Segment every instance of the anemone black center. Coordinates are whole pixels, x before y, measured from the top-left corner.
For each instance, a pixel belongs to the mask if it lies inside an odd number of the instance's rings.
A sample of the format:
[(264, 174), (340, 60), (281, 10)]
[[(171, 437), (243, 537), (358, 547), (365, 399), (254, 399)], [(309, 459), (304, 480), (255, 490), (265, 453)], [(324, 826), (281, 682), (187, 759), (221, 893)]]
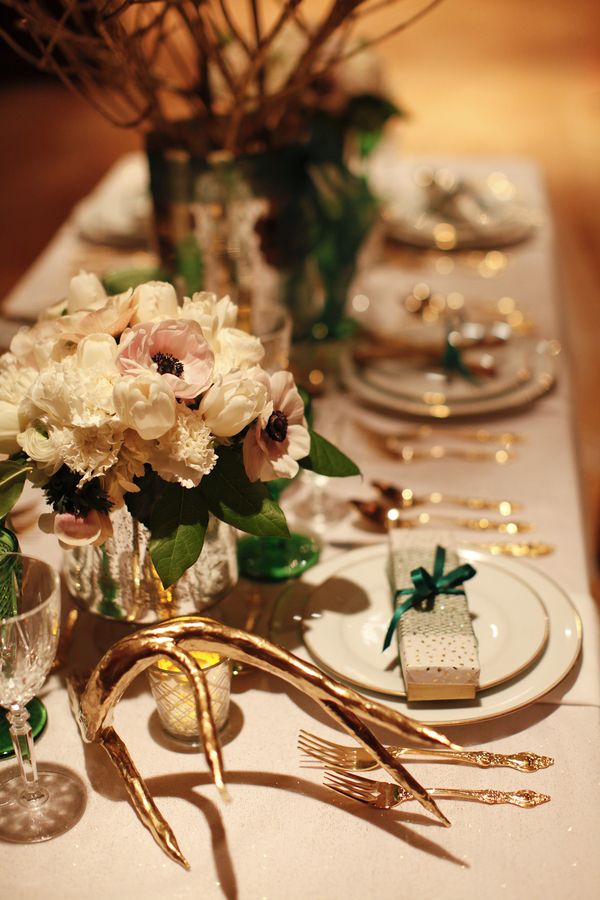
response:
[(165, 353), (159, 352), (152, 356), (152, 361), (156, 364), (158, 373), (161, 374), (173, 374), (180, 378), (183, 375), (184, 367), (183, 363), (170, 353)]
[(277, 442), (283, 442), (287, 436), (288, 424), (288, 420), (284, 413), (278, 410), (274, 410), (269, 419), (265, 430), (270, 438)]

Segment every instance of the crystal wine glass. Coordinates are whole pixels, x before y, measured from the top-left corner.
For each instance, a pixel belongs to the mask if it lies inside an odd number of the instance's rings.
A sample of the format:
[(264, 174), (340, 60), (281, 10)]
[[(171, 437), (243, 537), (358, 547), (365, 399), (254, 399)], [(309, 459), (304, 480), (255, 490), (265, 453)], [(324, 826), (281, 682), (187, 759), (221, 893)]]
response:
[(58, 573), (45, 562), (16, 553), (8, 553), (0, 557), (0, 596), (4, 616), (0, 620), (0, 705), (6, 708), (13, 743), (21, 774), (0, 782), (0, 839), (23, 843), (45, 841), (65, 832), (79, 820), (85, 806), (85, 789), (79, 779), (61, 772), (37, 768), (28, 711), (25, 705), (42, 686), (54, 660), (58, 642), (60, 615), (60, 583)]

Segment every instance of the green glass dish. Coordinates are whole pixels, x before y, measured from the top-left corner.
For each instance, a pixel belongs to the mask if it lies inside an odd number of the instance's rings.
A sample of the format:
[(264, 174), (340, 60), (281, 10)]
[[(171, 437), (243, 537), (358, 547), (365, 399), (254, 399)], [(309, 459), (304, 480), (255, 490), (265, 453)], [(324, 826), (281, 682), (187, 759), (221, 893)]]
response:
[[(43, 732), (46, 726), (48, 717), (46, 707), (39, 698), (33, 698), (26, 706), (29, 713), (31, 727), (34, 740), (38, 738)], [(0, 710), (0, 759), (6, 759), (14, 756), (14, 751), (9, 729), (9, 724), (4, 710)]]
[(320, 543), (310, 536), (293, 532), (289, 537), (263, 537), (249, 536), (239, 539), (237, 547), (240, 574), (253, 580), (276, 581), (298, 577), (305, 571), (317, 563), (320, 555)]

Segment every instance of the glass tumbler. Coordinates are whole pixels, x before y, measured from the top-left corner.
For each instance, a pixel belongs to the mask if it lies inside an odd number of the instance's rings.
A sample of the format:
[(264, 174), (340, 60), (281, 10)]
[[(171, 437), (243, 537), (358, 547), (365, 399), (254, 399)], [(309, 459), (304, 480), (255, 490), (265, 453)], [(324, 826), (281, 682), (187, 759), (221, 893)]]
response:
[[(187, 743), (191, 746), (199, 746), (201, 741), (196, 714), (195, 698), (192, 687), (186, 674), (168, 659), (162, 658), (148, 670), (150, 686), (157, 708), (159, 719), (164, 730), (170, 737)], [(207, 652), (191, 649), (191, 654), (203, 670), (206, 678), (214, 720), (218, 731), (222, 730), (227, 723), (229, 715), (231, 675), (231, 660), (213, 652)]]

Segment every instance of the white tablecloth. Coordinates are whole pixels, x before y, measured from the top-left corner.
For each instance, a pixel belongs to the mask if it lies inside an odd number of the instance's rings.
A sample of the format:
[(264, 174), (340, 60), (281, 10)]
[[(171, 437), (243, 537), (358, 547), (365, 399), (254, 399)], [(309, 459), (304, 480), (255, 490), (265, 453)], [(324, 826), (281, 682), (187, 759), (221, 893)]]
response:
[[(373, 455), (350, 420), (362, 411), (346, 397), (340, 437), (367, 474), (408, 482), (415, 492), (436, 490), (512, 497), (526, 503), (522, 517), (537, 522), (539, 538), (557, 545), (555, 555), (531, 562), (561, 583), (579, 608), (584, 624), (584, 657), (567, 682), (540, 703), (494, 721), (449, 729), (450, 737), (467, 746), (493, 746), (497, 751), (532, 750), (555, 757), (555, 767), (527, 777), (511, 770), (413, 765), (413, 769), (426, 785), (513, 788), (529, 787), (552, 794), (552, 802), (532, 811), (446, 802), (444, 808), (454, 824), (450, 830), (436, 826), (413, 805), (391, 812), (377, 812), (340, 799), (320, 786), (320, 772), (300, 768), (295, 742), (301, 727), (335, 738), (336, 733), (305, 697), (260, 673), (249, 673), (234, 681), (233, 711), (224, 753), (233, 803), (224, 807), (209, 782), (202, 754), (175, 750), (163, 739), (145, 682), (136, 683), (117, 709), (116, 725), (178, 837), (193, 869), (185, 873), (163, 855), (137, 820), (108, 761), (98, 748), (82, 745), (59, 677), (52, 678), (42, 695), (50, 714), (48, 730), (37, 746), (41, 762), (61, 764), (76, 771), (90, 786), (85, 816), (71, 832), (45, 845), (0, 847), (5, 896), (61, 898), (174, 897), (311, 898), (481, 897), (596, 899), (600, 882), (600, 742), (597, 614), (588, 590), (566, 362), (564, 358), (557, 390), (527, 410), (500, 419), (502, 428), (527, 432), (529, 441), (518, 449), (518, 460), (506, 467), (453, 461), (395, 465)], [(484, 284), (487, 297), (516, 296), (550, 338), (558, 334), (557, 286), (551, 228), (548, 222), (530, 242), (509, 252), (506, 272)], [(27, 316), (61, 295), (82, 251), (73, 224), (68, 222), (4, 305), (7, 312)], [(531, 163), (506, 160), (461, 161), (468, 173), (502, 169), (519, 185), (528, 201), (543, 210), (546, 202), (537, 170)], [(328, 531), (332, 553), (364, 538), (349, 519)], [(458, 268), (445, 283), (470, 295), (483, 287), (471, 270)], [(22, 541), (26, 551), (57, 559), (51, 540), (31, 530)], [(369, 489), (363, 484), (336, 483), (331, 489), (346, 497)], [(427, 272), (404, 270), (406, 284), (428, 279)], [(94, 637), (104, 632), (97, 621), (82, 624)], [(2, 776), (13, 764), (1, 763)]]

